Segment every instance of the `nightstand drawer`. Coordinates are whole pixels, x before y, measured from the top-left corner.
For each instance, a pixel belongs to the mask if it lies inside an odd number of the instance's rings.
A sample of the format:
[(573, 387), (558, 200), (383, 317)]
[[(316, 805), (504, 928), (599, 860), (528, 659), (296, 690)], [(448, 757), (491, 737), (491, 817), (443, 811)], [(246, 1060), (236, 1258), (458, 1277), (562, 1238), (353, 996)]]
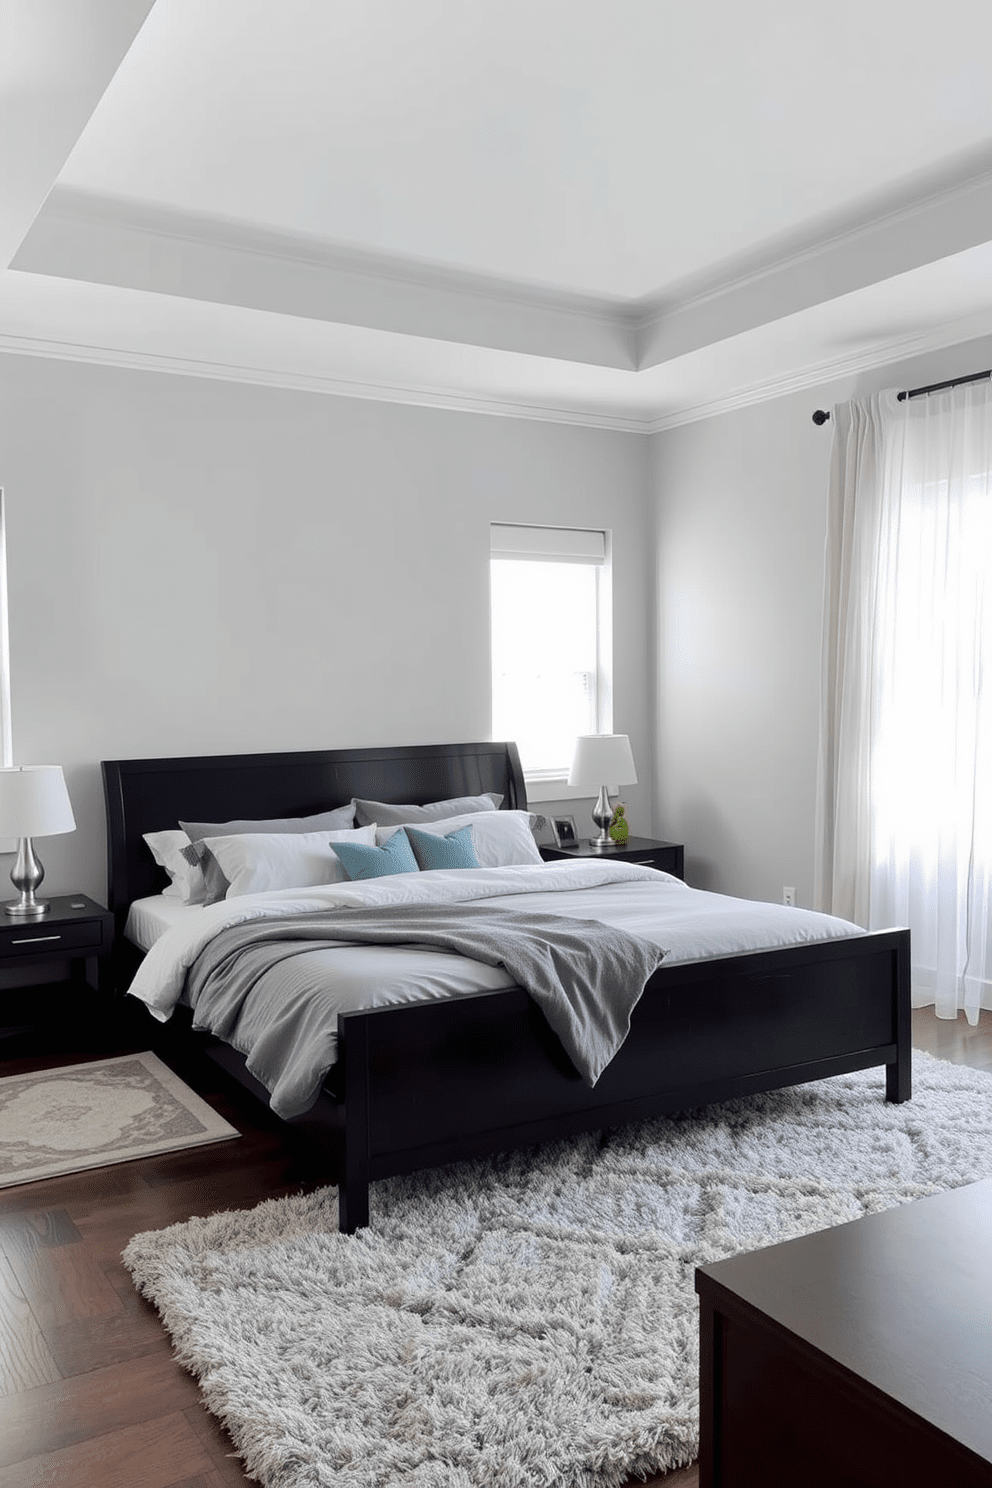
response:
[(681, 864), (679, 860), (680, 854), (676, 847), (628, 854), (624, 859), (625, 862), (646, 866), (681, 877)]
[(101, 920), (97, 919), (47, 926), (41, 918), (34, 922), (0, 927), (0, 956), (11, 957), (22, 955), (47, 955), (57, 957), (64, 953), (78, 954), (84, 952), (93, 955), (101, 954), (106, 948)]

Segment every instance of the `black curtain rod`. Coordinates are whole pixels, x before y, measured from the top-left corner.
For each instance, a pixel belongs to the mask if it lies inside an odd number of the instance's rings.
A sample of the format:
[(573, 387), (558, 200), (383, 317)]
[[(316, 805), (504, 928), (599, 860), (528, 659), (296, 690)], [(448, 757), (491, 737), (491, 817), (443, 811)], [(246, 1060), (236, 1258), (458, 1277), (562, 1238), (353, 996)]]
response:
[[(909, 390), (900, 391), (897, 396), (899, 401), (902, 401), (960, 385), (992, 378), (992, 368), (980, 372)], [(829, 411), (818, 409), (812, 413), (812, 421), (819, 427), (829, 420), (831, 416)]]

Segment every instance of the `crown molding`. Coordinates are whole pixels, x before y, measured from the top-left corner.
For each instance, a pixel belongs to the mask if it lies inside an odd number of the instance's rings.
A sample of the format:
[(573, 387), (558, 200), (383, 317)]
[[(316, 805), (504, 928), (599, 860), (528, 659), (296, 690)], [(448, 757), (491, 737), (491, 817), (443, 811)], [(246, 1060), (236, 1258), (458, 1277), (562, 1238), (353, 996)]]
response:
[(57, 193), (32, 226), (11, 266), (15, 272), (273, 314), (301, 321), (329, 324), (630, 372), (635, 362), (634, 334), (624, 322), (604, 310), (604, 302), (519, 291), (509, 299), (494, 282), (386, 260), (240, 226), (69, 193)]
[(350, 245), (330, 243), (301, 234), (266, 229), (250, 223), (211, 217), (56, 185), (44, 205), (42, 217), (69, 226), (100, 225), (195, 246), (206, 245), (223, 250), (322, 270), (328, 273), (366, 277), (383, 283), (492, 300), (496, 304), (600, 321), (629, 330), (635, 329), (640, 315), (638, 303), (524, 282)]
[[(673, 313), (692, 310), (717, 302), (727, 295), (752, 288), (798, 268), (816, 267), (839, 251), (861, 252), (879, 232), (907, 228), (910, 224), (939, 215), (944, 219), (957, 216), (955, 208), (970, 207), (974, 198), (981, 197), (981, 210), (992, 195), (992, 168), (984, 153), (980, 165), (960, 170), (953, 180), (934, 178), (922, 192), (894, 194), (885, 208), (851, 217), (842, 225), (823, 222), (821, 231), (809, 230), (724, 263), (717, 270), (673, 284), (664, 295), (647, 295), (629, 306), (628, 322), (639, 336), (657, 329)], [(985, 218), (985, 242), (991, 218)]]
[[(645, 301), (619, 302), (509, 282), (282, 233), (63, 188), (55, 189), (12, 265), (19, 271), (219, 304), (555, 361), (634, 372), (667, 365), (673, 370), (680, 358), (986, 241), (992, 216), (992, 170), (985, 156), (981, 167), (930, 183), (925, 194), (891, 196), (883, 209), (838, 226), (825, 239), (794, 241), (771, 258), (752, 255), (748, 267), (688, 287), (645, 316)], [(761, 389), (701, 403), (695, 417), (709, 417), (707, 409), (736, 406), (793, 386), (792, 376)], [(388, 382), (379, 397), (423, 401), (436, 395), (429, 385), (390, 391)], [(568, 409), (548, 408), (545, 417), (576, 418)], [(647, 417), (633, 426), (655, 427), (658, 421)], [(445, 390), (440, 396), (459, 400), (458, 390)], [(510, 399), (510, 409), (533, 407)]]
[(422, 385), (359, 382), (343, 378), (288, 373), (278, 370), (126, 350), (0, 333), (0, 353), (92, 364), (111, 368), (218, 380), (300, 392), (436, 409), (641, 434), (649, 431), (649, 418), (627, 414), (570, 408), (549, 403), (517, 402)]
[[(563, 323), (552, 319), (563, 306), (562, 297), (541, 295), (530, 303), (553, 317), (546, 323), (532, 321), (504, 330), (513, 350), (532, 358), (626, 370), (639, 406), (611, 407), (610, 382), (604, 379), (598, 407), (569, 406), (569, 394), (558, 395), (552, 387), (535, 395), (499, 397), (443, 385), (416, 371), (413, 376), (353, 379), (263, 365), (274, 353), (263, 349), (247, 351), (242, 362), (225, 361), (221, 342), (221, 358), (182, 356), (94, 343), (82, 325), (75, 341), (67, 325), (41, 318), (35, 322), (36, 335), (0, 334), (0, 351), (242, 383), (305, 392), (642, 434), (656, 433), (826, 384), (992, 333), (991, 317), (981, 314), (948, 322), (924, 332), (890, 335), (842, 356), (814, 358), (780, 376), (771, 376), (694, 403), (678, 402), (679, 361), (686, 349), (673, 347), (653, 364), (661, 375), (655, 384), (645, 371), (642, 383), (631, 362), (607, 359), (581, 329), (596, 324), (608, 353), (610, 327), (619, 332), (633, 323), (609, 319), (600, 301), (592, 319), (577, 307), (571, 295)], [(282, 314), (304, 316), (309, 298), (323, 286), (323, 266), (333, 261), (335, 274), (350, 275), (349, 295), (359, 293), (366, 278), (368, 292), (388, 301), (391, 285), (425, 296), (413, 309), (430, 327), (422, 337), (506, 350), (508, 345), (484, 337), (488, 317), (502, 320), (508, 305), (493, 282), (467, 276), (482, 293), (464, 307), (448, 302), (446, 313), (456, 322), (450, 335), (430, 317), (450, 290), (451, 277), (432, 266), (397, 276), (393, 261), (369, 265), (368, 256), (297, 239), (295, 245), (267, 233), (251, 232), (249, 246), (239, 224), (207, 224), (216, 241), (204, 249), (203, 224), (185, 216), (149, 208), (139, 213), (138, 227), (133, 206), (59, 190), (43, 215), (47, 224), (35, 249), (43, 259), (48, 245), (54, 258), (48, 265), (32, 266), (30, 252), (17, 271), (37, 275), (37, 283), (60, 272), (56, 261), (62, 253), (69, 283), (74, 250), (87, 257), (91, 272), (75, 275), (79, 287), (87, 283), (116, 284), (112, 271), (101, 277), (100, 254), (107, 247), (120, 247), (124, 265), (154, 256), (161, 244), (166, 244), (159, 285), (124, 285), (157, 294), (164, 307), (168, 295), (253, 309), (252, 290), (275, 297), (308, 266), (314, 267), (320, 283), (304, 287), (299, 310), (283, 308)], [(936, 207), (953, 219), (949, 204), (966, 202), (969, 231), (979, 220), (988, 238), (988, 222), (992, 220), (992, 170), (988, 170), (931, 192), (926, 201), (904, 202), (862, 225), (838, 232), (825, 243), (813, 244), (777, 260), (775, 271), (767, 266), (733, 282), (738, 286), (760, 285), (786, 271), (783, 266), (814, 266), (813, 278), (827, 279), (826, 268), (837, 245), (860, 250), (880, 222), (899, 236), (910, 219), (932, 223)], [(698, 343), (719, 357), (719, 345), (740, 332), (719, 313)], [(224, 298), (216, 285), (231, 283), (226, 276), (239, 260), (248, 262), (245, 297)], [(680, 303), (680, 308), (713, 305), (720, 309), (729, 280), (719, 290), (712, 288)], [(768, 324), (783, 313), (773, 294), (755, 325)], [(581, 345), (561, 354), (570, 316)], [(185, 288), (170, 276), (179, 266), (190, 270), (195, 282)], [(190, 257), (178, 261), (169, 243), (190, 246)], [(95, 231), (76, 235), (71, 226), (80, 224), (82, 203), (86, 206), (84, 226)], [(586, 376), (589, 403), (597, 402), (596, 380)], [(838, 290), (830, 286), (820, 291), (818, 300), (831, 299)], [(874, 280), (886, 278), (877, 251)], [(657, 387), (652, 407), (646, 406), (644, 391)], [(108, 324), (107, 339), (127, 340), (126, 332), (113, 333)], [(329, 302), (322, 319), (334, 321)], [(210, 289), (212, 274), (214, 293), (197, 294), (197, 289)], [(348, 323), (360, 326), (365, 323), (359, 314)], [(464, 330), (475, 315), (473, 324), (474, 338)], [(50, 325), (57, 333), (50, 337), (43, 333)], [(383, 312), (387, 320), (397, 301)], [(298, 257), (286, 257), (291, 246)], [(413, 328), (403, 333), (415, 338)]]
[(753, 263), (747, 272), (715, 281), (668, 301), (661, 312), (643, 322), (635, 333), (638, 371), (674, 361), (681, 356), (957, 256), (988, 243), (992, 218), (992, 171), (986, 166), (979, 172), (973, 171), (967, 178), (932, 186), (928, 194), (892, 203), (869, 218), (838, 228), (818, 242), (811, 239), (769, 260)]
[(860, 252), (880, 230), (900, 229), (938, 214), (945, 219), (976, 196), (992, 197), (992, 169), (987, 150), (962, 162), (949, 179), (946, 170), (911, 188), (890, 192), (883, 208), (823, 220), (818, 229), (772, 241), (700, 275), (681, 280), (661, 294), (653, 293), (632, 300), (537, 285), (345, 244), (333, 244), (301, 234), (266, 229), (250, 223), (206, 216), (56, 185), (48, 195), (41, 216), (70, 225), (100, 224), (154, 237), (237, 252), (395, 284), (489, 299), (498, 304), (599, 321), (639, 334), (653, 331), (674, 313), (696, 309), (795, 269), (816, 266), (842, 249)]
[(649, 418), (644, 432), (654, 434), (815, 388), (820, 402), (824, 401), (822, 389), (834, 383), (885, 367), (896, 367), (912, 358), (958, 346), (992, 335), (992, 311), (984, 315), (951, 322), (933, 331), (888, 340), (863, 351), (838, 358), (817, 361), (783, 376), (760, 381), (725, 396), (720, 396)]
[(846, 356), (812, 362), (785, 375), (761, 380), (741, 389), (654, 415), (576, 409), (554, 404), (490, 398), (426, 385), (360, 382), (344, 378), (289, 373), (275, 369), (103, 347), (46, 338), (0, 334), (0, 353), (78, 362), (126, 370), (211, 379), (313, 394), (432, 408), (437, 410), (538, 421), (648, 436), (808, 390), (816, 390), (818, 402), (824, 401), (823, 389), (833, 383), (992, 335), (991, 313), (952, 322), (930, 332), (894, 338)]

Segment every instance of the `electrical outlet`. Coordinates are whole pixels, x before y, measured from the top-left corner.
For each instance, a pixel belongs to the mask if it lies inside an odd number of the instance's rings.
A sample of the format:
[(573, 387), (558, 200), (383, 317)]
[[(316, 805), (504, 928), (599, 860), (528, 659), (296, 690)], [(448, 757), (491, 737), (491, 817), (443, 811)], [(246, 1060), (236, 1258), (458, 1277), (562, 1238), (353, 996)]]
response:
[(782, 893), (782, 901), (785, 906), (796, 907), (796, 890), (795, 886), (784, 886)]

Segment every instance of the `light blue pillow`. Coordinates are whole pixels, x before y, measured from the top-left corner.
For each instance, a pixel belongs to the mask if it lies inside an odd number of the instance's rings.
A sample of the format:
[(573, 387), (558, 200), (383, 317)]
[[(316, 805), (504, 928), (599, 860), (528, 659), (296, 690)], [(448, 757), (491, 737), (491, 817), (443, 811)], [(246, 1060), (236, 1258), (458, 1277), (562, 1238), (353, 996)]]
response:
[(471, 824), (444, 836), (419, 830), (409, 826), (404, 829), (409, 839), (417, 862), (422, 871), (463, 868), (481, 868), (480, 863), (474, 849)]
[(338, 842), (330, 844), (332, 851), (337, 855), (349, 880), (361, 880), (418, 871), (418, 864), (404, 829), (400, 828), (382, 847)]

